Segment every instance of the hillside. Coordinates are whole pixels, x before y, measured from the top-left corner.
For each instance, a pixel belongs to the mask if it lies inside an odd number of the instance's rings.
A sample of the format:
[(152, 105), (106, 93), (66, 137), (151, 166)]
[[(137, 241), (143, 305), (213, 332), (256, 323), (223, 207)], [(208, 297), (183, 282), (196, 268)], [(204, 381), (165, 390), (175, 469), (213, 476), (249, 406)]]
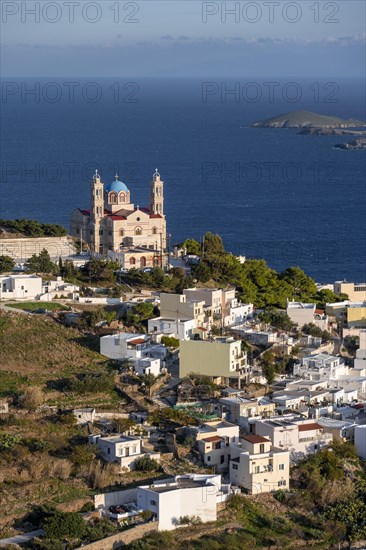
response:
[(350, 119), (342, 119), (337, 117), (321, 115), (316, 113), (305, 111), (295, 111), (259, 121), (253, 122), (251, 126), (259, 128), (307, 128), (311, 127), (324, 128), (339, 128), (362, 127), (366, 126), (366, 122)]
[(32, 382), (43, 382), (50, 379), (79, 372), (83, 370), (90, 371), (98, 371), (103, 369), (104, 358), (91, 349), (95, 343), (75, 330), (58, 324), (51, 319), (34, 316), (27, 316), (0, 312), (0, 370), (18, 374), (23, 376), (32, 377)]

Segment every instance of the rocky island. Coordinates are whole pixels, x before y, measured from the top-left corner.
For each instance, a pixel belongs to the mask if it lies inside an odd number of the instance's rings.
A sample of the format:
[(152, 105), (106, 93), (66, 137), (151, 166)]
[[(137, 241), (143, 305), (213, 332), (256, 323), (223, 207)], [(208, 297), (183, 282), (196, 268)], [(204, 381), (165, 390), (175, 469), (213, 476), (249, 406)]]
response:
[(322, 127), (305, 127), (297, 134), (300, 135), (355, 135), (359, 136), (366, 135), (366, 131), (358, 130), (349, 130), (336, 128)]
[(252, 123), (250, 127), (263, 128), (314, 128), (318, 129), (347, 128), (366, 127), (366, 122), (352, 119), (342, 119), (338, 117), (321, 115), (316, 113), (305, 111), (294, 111), (277, 116)]
[(335, 148), (350, 150), (352, 149), (355, 150), (366, 150), (366, 138), (358, 138), (348, 143), (338, 144), (335, 145)]

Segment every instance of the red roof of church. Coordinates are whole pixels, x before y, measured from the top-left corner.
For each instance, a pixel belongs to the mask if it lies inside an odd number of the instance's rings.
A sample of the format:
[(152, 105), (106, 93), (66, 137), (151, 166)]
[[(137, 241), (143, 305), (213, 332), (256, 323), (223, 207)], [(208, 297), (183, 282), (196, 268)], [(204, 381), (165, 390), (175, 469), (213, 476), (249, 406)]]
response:
[(161, 218), (163, 217), (159, 214), (150, 214), (150, 218)]
[(90, 215), (90, 210), (86, 210), (82, 209), (79, 208), (78, 210), (84, 215)]
[(117, 215), (109, 215), (108, 217), (114, 221), (122, 220), (126, 220), (127, 218), (123, 216)]

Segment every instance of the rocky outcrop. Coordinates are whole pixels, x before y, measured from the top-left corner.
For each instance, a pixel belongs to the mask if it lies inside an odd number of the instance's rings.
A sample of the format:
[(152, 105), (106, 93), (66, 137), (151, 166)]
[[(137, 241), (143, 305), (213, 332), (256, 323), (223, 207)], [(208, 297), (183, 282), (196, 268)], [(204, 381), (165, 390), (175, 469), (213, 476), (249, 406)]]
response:
[(327, 128), (310, 127), (306, 127), (301, 130), (297, 135), (355, 135), (359, 136), (366, 135), (366, 131), (354, 130), (344, 130), (336, 128), (332, 128), (326, 127)]
[(335, 145), (336, 148), (350, 150), (366, 150), (366, 138), (359, 138), (347, 143), (339, 144)]
[(253, 127), (260, 128), (308, 128), (312, 127), (319, 128), (349, 128), (366, 127), (366, 122), (350, 119), (342, 119), (337, 117), (321, 115), (316, 113), (305, 111), (293, 111), (295, 112), (286, 113), (281, 115), (260, 121), (254, 122), (250, 125)]

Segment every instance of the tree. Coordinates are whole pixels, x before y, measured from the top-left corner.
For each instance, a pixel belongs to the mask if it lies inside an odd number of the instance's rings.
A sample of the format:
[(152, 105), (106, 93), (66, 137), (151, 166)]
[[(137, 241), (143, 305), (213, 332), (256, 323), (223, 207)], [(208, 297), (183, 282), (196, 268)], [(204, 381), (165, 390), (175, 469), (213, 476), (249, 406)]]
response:
[(187, 239), (180, 245), (182, 248), (186, 248), (187, 254), (192, 255), (200, 255), (201, 253), (201, 244), (197, 241), (194, 239)]
[(225, 250), (222, 239), (219, 235), (211, 233), (212, 232), (207, 232), (204, 236), (204, 256), (209, 258), (220, 254), (225, 253)]
[(61, 540), (75, 540), (82, 539), (86, 532), (86, 524), (83, 518), (78, 513), (70, 512), (64, 512), (58, 511), (56, 514), (46, 519), (44, 523), (44, 530), (47, 537), (52, 539)]
[(161, 343), (165, 346), (169, 348), (174, 348), (174, 349), (178, 348), (180, 343), (179, 339), (175, 338), (176, 337), (163, 336), (161, 339)]
[(293, 296), (303, 301), (311, 298), (317, 292), (317, 288), (315, 283), (313, 279), (305, 274), (303, 270), (298, 267), (289, 267), (281, 274), (281, 278), (291, 286), (293, 290)]
[(260, 359), (260, 363), (262, 368), (263, 375), (267, 378), (267, 382), (270, 386), (274, 381), (276, 370), (275, 371), (274, 355), (272, 351), (270, 350), (266, 350), (262, 355)]
[(39, 255), (35, 254), (29, 258), (25, 264), (26, 270), (30, 272), (41, 273), (52, 273), (57, 271), (57, 266), (52, 262), (48, 252), (46, 249), (43, 249)]
[(211, 277), (211, 271), (209, 266), (206, 262), (202, 261), (197, 265), (192, 267), (192, 273), (193, 277), (200, 281), (204, 283), (208, 281)]
[(0, 273), (11, 272), (13, 269), (15, 265), (15, 263), (11, 257), (5, 255), (1, 255), (0, 258)]

